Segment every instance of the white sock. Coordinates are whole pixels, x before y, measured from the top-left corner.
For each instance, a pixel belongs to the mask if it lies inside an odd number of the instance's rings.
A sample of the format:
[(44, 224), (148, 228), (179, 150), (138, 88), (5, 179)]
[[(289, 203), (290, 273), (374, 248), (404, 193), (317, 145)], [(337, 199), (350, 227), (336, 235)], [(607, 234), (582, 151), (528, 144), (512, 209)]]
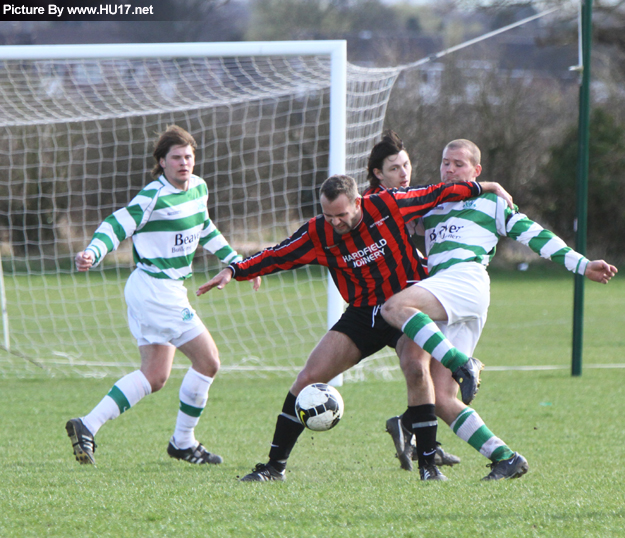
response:
[(87, 415), (81, 418), (82, 422), (94, 436), (104, 423), (117, 417), (126, 410), (135, 405), (144, 397), (151, 393), (151, 385), (143, 373), (139, 369), (125, 376), (116, 382), (109, 392), (93, 410)]
[(206, 405), (209, 389), (214, 379), (199, 373), (190, 367), (182, 382), (179, 395), (180, 399), (180, 408), (178, 414), (175, 430), (173, 436), (174, 442), (178, 448), (184, 449), (197, 446), (197, 441), (194, 435), (194, 428), (198, 424), (200, 416)]

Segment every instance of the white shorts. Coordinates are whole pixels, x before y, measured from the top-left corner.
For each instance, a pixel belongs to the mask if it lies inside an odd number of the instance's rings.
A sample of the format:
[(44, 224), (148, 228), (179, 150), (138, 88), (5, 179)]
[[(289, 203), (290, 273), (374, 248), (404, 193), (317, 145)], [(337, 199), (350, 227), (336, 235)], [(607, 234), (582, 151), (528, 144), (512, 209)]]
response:
[(475, 262), (467, 262), (453, 265), (415, 284), (431, 292), (441, 303), (447, 314), (448, 322), (436, 322), (441, 331), (450, 341), (453, 345), (468, 355), (472, 355), (481, 335), (484, 326), (486, 322), (490, 298), (490, 279), (485, 267)]
[(153, 344), (180, 346), (190, 341), (205, 331), (205, 327), (188, 301), (187, 292), (182, 281), (154, 278), (141, 269), (135, 269), (128, 280), (125, 287), (125, 293), (130, 331), (137, 340), (139, 346)]
[(450, 325), (446, 322), (435, 322), (439, 329), (452, 344), (459, 350), (469, 356), (473, 356), (474, 351), (481, 336), (484, 325), (481, 318), (476, 318), (458, 322)]

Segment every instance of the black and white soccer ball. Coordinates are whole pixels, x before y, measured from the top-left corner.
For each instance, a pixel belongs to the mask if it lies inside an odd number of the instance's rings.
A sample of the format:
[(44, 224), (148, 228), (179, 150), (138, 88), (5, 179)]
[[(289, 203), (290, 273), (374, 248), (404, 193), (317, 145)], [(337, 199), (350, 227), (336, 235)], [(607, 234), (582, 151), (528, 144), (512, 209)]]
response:
[(326, 431), (334, 427), (340, 420), (344, 411), (344, 404), (340, 393), (332, 386), (322, 383), (316, 383), (307, 386), (300, 392), (296, 400), (295, 407), (296, 412), (299, 419), (304, 426), (311, 430), (318, 431)]

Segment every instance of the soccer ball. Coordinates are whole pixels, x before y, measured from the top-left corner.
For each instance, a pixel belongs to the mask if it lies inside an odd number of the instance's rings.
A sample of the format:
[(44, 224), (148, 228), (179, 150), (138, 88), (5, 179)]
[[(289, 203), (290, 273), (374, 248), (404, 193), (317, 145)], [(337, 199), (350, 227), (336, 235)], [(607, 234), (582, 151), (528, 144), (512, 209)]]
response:
[(303, 425), (311, 430), (318, 431), (326, 431), (334, 427), (342, 417), (344, 409), (344, 404), (340, 393), (332, 386), (322, 383), (315, 383), (307, 386), (300, 392), (296, 400), (295, 407), (296, 412), (299, 419)]

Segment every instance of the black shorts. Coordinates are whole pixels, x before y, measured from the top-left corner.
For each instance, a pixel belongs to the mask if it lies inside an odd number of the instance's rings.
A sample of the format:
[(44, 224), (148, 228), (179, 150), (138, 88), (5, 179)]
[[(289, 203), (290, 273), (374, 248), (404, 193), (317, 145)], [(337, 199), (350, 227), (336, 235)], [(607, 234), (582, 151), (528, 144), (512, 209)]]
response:
[(363, 359), (377, 352), (387, 346), (394, 348), (402, 335), (402, 331), (391, 326), (385, 321), (379, 311), (381, 306), (369, 307), (355, 307), (350, 305), (337, 322), (330, 330), (340, 332), (348, 336), (354, 343), (361, 352)]

